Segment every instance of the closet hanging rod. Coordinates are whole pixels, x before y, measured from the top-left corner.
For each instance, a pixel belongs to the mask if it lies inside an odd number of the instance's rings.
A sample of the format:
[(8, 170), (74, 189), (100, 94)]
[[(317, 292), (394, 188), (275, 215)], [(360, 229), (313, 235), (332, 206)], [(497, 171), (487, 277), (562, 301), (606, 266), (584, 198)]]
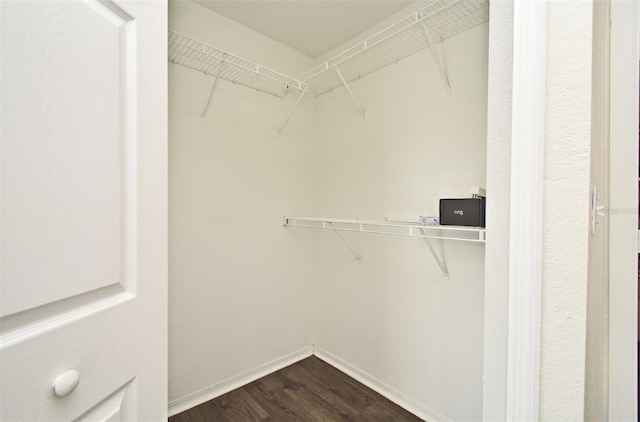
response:
[(169, 29), (169, 41), (168, 58), (170, 62), (190, 68), (208, 75), (215, 75), (221, 64), (225, 64), (224, 68), (219, 74), (220, 78), (282, 98), (287, 90), (294, 89), (303, 92), (309, 92), (309, 85), (302, 81), (273, 70), (184, 35)]

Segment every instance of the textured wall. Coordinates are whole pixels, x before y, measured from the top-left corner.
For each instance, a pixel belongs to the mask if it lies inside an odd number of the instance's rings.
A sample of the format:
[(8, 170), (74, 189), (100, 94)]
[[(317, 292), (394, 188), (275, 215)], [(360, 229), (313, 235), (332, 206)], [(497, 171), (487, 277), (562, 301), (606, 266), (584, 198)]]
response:
[[(169, 175), (169, 294), (169, 398), (170, 402), (234, 377), (310, 345), (311, 287), (313, 281), (312, 248), (297, 243), (281, 225), (283, 215), (308, 214), (313, 204), (312, 180), (313, 100), (303, 101), (280, 137), (276, 130), (287, 114), (294, 98), (281, 99), (224, 81), (219, 84), (206, 119), (200, 118), (214, 78), (177, 65), (169, 65), (170, 100), (169, 123), (170, 170)], [(170, 28), (283, 72), (295, 74), (312, 66), (311, 59), (191, 2), (171, 2), (170, 7)]]
[[(364, 260), (358, 264), (334, 233), (282, 228), (272, 222), (282, 215), (309, 215), (381, 219), (401, 215), (437, 215), (439, 197), (466, 197), (471, 186), (485, 186), (486, 155), (487, 53), (488, 24), (484, 24), (443, 43), (453, 92), (448, 98), (428, 50), (352, 83), (352, 88), (368, 114), (363, 123), (343, 88), (303, 103), (280, 138), (274, 132), (278, 118), (287, 112), (288, 104), (231, 84), (221, 83), (212, 103), (210, 114), (204, 122), (199, 116), (213, 79), (170, 65), (170, 226), (170, 400), (178, 399), (313, 343), (384, 383), (420, 405), (453, 420), (479, 420), (482, 416), (482, 392), (484, 285), (484, 245), (449, 242), (434, 242), (448, 266), (452, 280), (446, 282), (422, 239), (345, 233)], [(171, 28), (294, 75), (311, 67), (306, 59), (193, 3), (176, 2), (171, 5)]]
[(591, 113), (592, 19), (592, 2), (550, 2), (548, 6), (547, 27), (547, 68), (544, 170), (543, 263), (540, 396), (540, 420), (565, 421), (583, 420), (584, 407), (587, 282), (589, 230)]
[[(322, 232), (319, 236), (318, 282), (316, 288), (315, 344), (404, 394), (417, 403), (452, 420), (478, 420), (482, 418), (482, 394), (484, 274), (484, 249), (483, 245), (435, 241), (436, 248), (442, 251), (452, 278), (446, 282), (422, 239), (348, 233), (344, 235), (363, 258), (357, 262), (333, 232)], [(367, 113), (367, 120), (361, 119), (344, 89), (338, 89), (316, 98), (318, 170), (317, 174), (318, 210), (319, 215), (348, 218), (379, 219), (401, 215), (438, 215), (438, 198), (468, 196), (469, 187), (485, 185), (486, 153), (487, 50), (488, 25), (484, 24), (445, 41), (444, 46), (453, 94), (447, 97), (429, 51), (424, 51), (352, 83), (351, 88)]]
[(513, 47), (513, 2), (495, 1), (490, 3), (489, 61), (488, 98), (487, 139), (487, 190), (492, 198), (487, 204), (487, 229), (489, 234), (486, 245), (485, 275), (483, 399), (483, 420), (492, 421), (506, 420), (507, 340), (509, 276), (509, 225), (511, 130)]
[[(591, 144), (592, 42), (592, 2), (550, 2), (548, 6), (547, 27), (547, 68), (544, 179), (544, 214), (540, 404), (540, 420), (582, 420), (584, 415), (588, 253)], [(485, 420), (504, 420), (506, 399), (506, 365), (508, 266), (508, 225), (498, 223), (508, 221), (508, 196), (511, 93), (510, 86), (511, 80), (512, 4), (508, 2), (492, 2), (491, 9), (489, 100), (487, 162), (487, 186), (490, 193), (498, 191), (498, 201), (489, 203), (487, 226), (491, 235), (486, 247), (484, 401), (483, 415)], [(601, 316), (601, 309), (594, 307), (593, 313)], [(591, 365), (599, 364), (596, 358)]]

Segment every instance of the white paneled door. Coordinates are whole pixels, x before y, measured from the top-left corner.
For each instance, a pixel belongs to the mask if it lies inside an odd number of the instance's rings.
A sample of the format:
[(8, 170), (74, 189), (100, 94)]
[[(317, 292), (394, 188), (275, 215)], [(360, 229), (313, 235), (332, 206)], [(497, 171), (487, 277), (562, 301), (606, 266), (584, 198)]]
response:
[(166, 45), (167, 9), (165, 1), (64, 0), (60, 1), (1, 1), (0, 6), (1, 55), (0, 244), (0, 417), (1, 421), (142, 420), (166, 420), (167, 404), (167, 182), (167, 108)]

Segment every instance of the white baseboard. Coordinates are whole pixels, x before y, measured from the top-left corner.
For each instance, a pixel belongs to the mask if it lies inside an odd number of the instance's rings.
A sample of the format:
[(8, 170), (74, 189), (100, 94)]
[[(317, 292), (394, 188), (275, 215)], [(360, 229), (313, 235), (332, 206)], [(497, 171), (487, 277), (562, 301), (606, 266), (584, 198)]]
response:
[(315, 355), (322, 360), (370, 388), (406, 410), (421, 418), (430, 422), (451, 422), (446, 417), (397, 390), (331, 353), (316, 346), (309, 346), (259, 366), (234, 377), (228, 379), (196, 392), (175, 400), (169, 403), (168, 415), (172, 416), (220, 396), (310, 356)]
[(347, 362), (327, 351), (314, 345), (313, 354), (322, 360), (385, 397), (396, 404), (415, 415), (429, 422), (450, 422), (449, 419), (425, 405), (421, 404), (410, 397)]
[(254, 368), (243, 373), (181, 398), (174, 400), (169, 403), (168, 415), (172, 416), (227, 393), (274, 372), (308, 357), (313, 354), (313, 347), (306, 347), (304, 348)]

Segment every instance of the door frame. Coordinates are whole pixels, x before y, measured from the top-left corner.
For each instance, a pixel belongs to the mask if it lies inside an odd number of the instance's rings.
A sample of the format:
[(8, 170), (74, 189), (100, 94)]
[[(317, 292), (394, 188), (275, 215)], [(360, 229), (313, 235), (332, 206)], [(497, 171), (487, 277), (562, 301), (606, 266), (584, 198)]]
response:
[(637, 229), (637, 210), (638, 124), (639, 34), (640, 9), (635, 1), (611, 1), (610, 115), (610, 144), (609, 273), (609, 368), (608, 403), (610, 420), (636, 420), (638, 408), (637, 397), (637, 372), (629, 369), (637, 367), (637, 252), (638, 248)]
[[(536, 152), (544, 146), (544, 119), (537, 115), (540, 109), (544, 110), (544, 86), (537, 83), (544, 80), (544, 72), (526, 81), (526, 65), (535, 67), (541, 63), (532, 59), (545, 56), (546, 50), (545, 39), (546, 23), (544, 2), (515, 2), (513, 31), (514, 41), (514, 65), (512, 122), (514, 139), (518, 139), (518, 128), (527, 127), (530, 131), (524, 134), (530, 141), (529, 149), (512, 147), (511, 195), (510, 246), (508, 349), (506, 390), (507, 420), (537, 420), (539, 400), (540, 327), (541, 321), (540, 302), (541, 274), (523, 272), (524, 267), (540, 269), (542, 264), (536, 251), (541, 250), (540, 229), (537, 223), (543, 217), (535, 199), (541, 192), (529, 190), (529, 198), (523, 198), (519, 189), (530, 187), (544, 168)], [(628, 370), (637, 366), (637, 286), (636, 282), (638, 241), (637, 236), (637, 187), (636, 183), (638, 163), (638, 87), (640, 51), (640, 8), (634, 1), (612, 0), (611, 52), (610, 171), (609, 296), (608, 331), (609, 338), (608, 375), (608, 420), (635, 420), (638, 411), (637, 394), (637, 371)], [(522, 82), (533, 83), (529, 92), (521, 86)], [(527, 55), (517, 56), (523, 47), (527, 45)], [(516, 163), (527, 171), (513, 172)], [(615, 280), (633, 280), (633, 283), (620, 283)], [(526, 7), (530, 9), (526, 14), (517, 11)], [(534, 254), (523, 254), (523, 247)], [(528, 201), (532, 208), (522, 207)], [(536, 136), (541, 128), (543, 136)], [(518, 68), (522, 74), (517, 78)]]
[(539, 405), (540, 339), (541, 313), (543, 206), (543, 168), (545, 133), (546, 39), (546, 22), (547, 6), (545, 1), (516, 1), (514, 5), (513, 22), (513, 79), (510, 193), (509, 268), (508, 328), (507, 345), (506, 420), (538, 420)]

